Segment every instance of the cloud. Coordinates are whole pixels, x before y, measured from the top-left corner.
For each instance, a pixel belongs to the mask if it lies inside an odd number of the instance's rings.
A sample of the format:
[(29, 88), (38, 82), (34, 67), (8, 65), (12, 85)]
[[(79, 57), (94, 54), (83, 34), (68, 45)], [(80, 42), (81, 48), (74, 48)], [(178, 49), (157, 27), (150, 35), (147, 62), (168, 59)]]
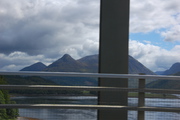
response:
[(130, 40), (129, 47), (129, 54), (142, 63), (148, 68), (154, 71), (159, 71), (169, 69), (171, 66), (173, 64), (180, 61), (180, 55), (179, 57), (180, 49), (180, 45), (176, 45), (173, 49), (169, 50), (170, 51), (161, 48), (158, 46), (157, 46), (150, 44), (144, 44), (139, 42), (135, 40)]
[(151, 44), (151, 41), (144, 40), (143, 42), (149, 44)]
[[(179, 13), (180, 9), (179, 5), (180, 1), (178, 0), (151, 0), (145, 1), (131, 0), (130, 21), (130, 32), (133, 33), (146, 33), (154, 31), (161, 35), (165, 43), (166, 42), (180, 42), (180, 15)], [(154, 71), (163, 70), (167, 69), (173, 64), (180, 61), (179, 52), (180, 52), (179, 45), (174, 46), (171, 50), (167, 50), (162, 48), (158, 46), (153, 45), (149, 42), (150, 43), (144, 44), (142, 43), (137, 40), (130, 40), (130, 49), (129, 47), (130, 54), (142, 63), (149, 68)]]
[(42, 55), (30, 56), (28, 54), (21, 52), (17, 51), (12, 53), (8, 55), (6, 55), (1, 53), (0, 56), (0, 62), (1, 60), (0, 66), (0, 70), (3, 71), (16, 71), (21, 69), (26, 66), (33, 64), (37, 62), (42, 62), (47, 65), (51, 63), (51, 62), (55, 60), (53, 59), (46, 58)]
[[(176, 62), (179, 62), (180, 58), (179, 54), (180, 52), (180, 45), (176, 45), (173, 49), (169, 50), (170, 51), (161, 48), (157, 46), (155, 46), (151, 44), (144, 44), (135, 40), (130, 40), (129, 47), (129, 54), (142, 63), (148, 68), (154, 71), (159, 71), (168, 69), (170, 66)], [(16, 51), (8, 55), (2, 54), (0, 54), (0, 62), (1, 60), (0, 67), (1, 68), (0, 70), (9, 71), (16, 71), (21, 69), (26, 66), (28, 66), (37, 62), (42, 62), (48, 65), (56, 60), (57, 59), (48, 58), (42, 55), (34, 55), (34, 56), (26, 54), (26, 53)], [(86, 43), (81, 46), (75, 45), (68, 49), (69, 48), (63, 50), (63, 52), (68, 53), (66, 52), (72, 53), (75, 57), (76, 59), (79, 58), (79, 54), (83, 56), (94, 54), (94, 52), (89, 52), (91, 51), (87, 49), (92, 49), (96, 50), (98, 46), (98, 43), (94, 44), (91, 43), (95, 43), (91, 40), (87, 40), (90, 42), (88, 44)], [(81, 53), (77, 53), (77, 51), (82, 51)], [(61, 57), (60, 55), (59, 59)]]
[(171, 41), (169, 42), (173, 41), (177, 41), (180, 42), (180, 25), (175, 25), (177, 26), (173, 26), (171, 29), (161, 32), (161, 34), (164, 38), (165, 41)]
[(98, 41), (98, 37), (99, 31), (98, 33), (99, 19), (99, 3), (94, 0), (90, 2), (87, 0), (85, 0), (82, 4), (80, 0), (71, 1), (69, 0), (54, 0), (53, 2), (50, 0), (43, 1), (41, 0), (35, 0), (33, 1), (29, 0), (25, 1), (21, 0), (16, 0), (16, 3), (9, 0), (3, 0), (0, 6), (0, 18), (5, 19), (0, 22), (1, 27), (0, 28), (0, 34), (1, 34), (0, 38), (1, 42), (0, 47), (0, 53), (3, 53), (7, 55), (15, 51), (19, 51), (27, 53), (29, 55), (37, 55), (42, 54), (48, 57), (54, 57), (62, 56), (58, 54), (64, 52), (64, 48), (71, 49), (71, 46), (83, 43), (88, 39), (92, 39), (96, 42)]
[(154, 31), (156, 31), (158, 32), (164, 37), (165, 41), (180, 41), (179, 36), (179, 28), (180, 20), (179, 16), (180, 6), (179, 8), (180, 1), (178, 0), (169, 0), (171, 1), (163, 0), (153, 0), (143, 1), (135, 0), (131, 0), (130, 13), (130, 32), (135, 33), (140, 33), (138, 32), (146, 33)]

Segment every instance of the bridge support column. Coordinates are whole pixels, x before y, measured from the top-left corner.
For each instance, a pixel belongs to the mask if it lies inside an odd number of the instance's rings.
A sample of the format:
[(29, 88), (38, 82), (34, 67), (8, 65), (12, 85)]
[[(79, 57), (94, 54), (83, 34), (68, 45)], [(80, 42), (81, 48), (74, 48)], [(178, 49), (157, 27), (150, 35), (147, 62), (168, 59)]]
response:
[[(100, 17), (100, 39), (99, 60), (99, 73), (103, 73), (126, 74), (128, 73), (128, 50), (129, 28), (129, 0), (101, 0)], [(128, 103), (127, 96), (127, 92), (114, 92), (110, 91), (108, 92), (99, 92), (98, 100), (98, 104), (103, 105), (101, 104), (114, 105), (121, 105), (126, 106)], [(117, 110), (99, 110), (98, 113), (98, 120), (127, 120), (127, 111)], [(120, 87), (128, 87), (128, 83), (127, 79), (118, 79), (100, 78), (99, 81), (99, 86)]]

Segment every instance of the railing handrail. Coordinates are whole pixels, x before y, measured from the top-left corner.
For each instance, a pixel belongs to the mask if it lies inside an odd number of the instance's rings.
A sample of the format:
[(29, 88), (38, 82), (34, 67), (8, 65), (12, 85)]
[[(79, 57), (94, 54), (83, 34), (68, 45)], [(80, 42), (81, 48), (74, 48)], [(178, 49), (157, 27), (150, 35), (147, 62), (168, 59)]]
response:
[(102, 73), (86, 73), (70, 72), (47, 72), (27, 71), (10, 72), (6, 72), (2, 71), (1, 70), (0, 75), (20, 75), (41, 76), (59, 76), (76, 77), (88, 77), (105, 78), (127, 78), (144, 79), (156, 79), (173, 80), (180, 80), (180, 76), (175, 76), (159, 75), (147, 75), (131, 74), (118, 74)]
[(115, 91), (132, 92), (145, 92), (158, 93), (175, 94), (180, 94), (180, 90), (172, 89), (159, 89), (143, 88), (144, 89), (137, 88), (133, 88), (117, 87), (113, 87), (97, 86), (69, 86), (53, 85), (0, 85), (0, 89), (13, 90), (17, 90), (22, 89), (22, 90), (26, 89), (30, 89), (45, 90), (80, 90), (97, 91)]
[(175, 112), (179, 112), (179, 107), (146, 107), (143, 101), (145, 100), (145, 92), (165, 93), (176, 94), (180, 94), (180, 90), (173, 90), (167, 89), (169, 90), (159, 89), (153, 89), (145, 88), (145, 79), (154, 79), (175, 80), (180, 80), (180, 76), (174, 76), (154, 75), (149, 75), (129, 74), (118, 74), (98, 73), (87, 73), (67, 72), (40, 72), (34, 71), (36, 72), (28, 71), (10, 72), (6, 72), (2, 71), (4, 72), (0, 72), (0, 75), (13, 75), (34, 76), (52, 76), (81, 77), (86, 77), (107, 78), (132, 78), (139, 79), (139, 88), (130, 88), (116, 87), (96, 86), (70, 86), (50, 85), (0, 85), (0, 89), (38, 89), (65, 90), (80, 90), (101, 91), (115, 91), (134, 92), (138, 92), (138, 106), (134, 107), (130, 106), (110, 105), (77, 105), (65, 104), (61, 105), (57, 104), (2, 104), (1, 103), (0, 108), (51, 108), (74, 109), (111, 109), (116, 110), (114, 109), (125, 110), (134, 110), (138, 111), (138, 120), (144, 120), (144, 111), (154, 111)]
[(172, 112), (179, 112), (179, 108), (173, 107), (174, 108), (169, 107), (165, 108), (166, 107), (144, 107), (146, 106), (141, 107), (129, 106), (113, 105), (85, 105), (75, 104), (77, 105), (73, 104), (0, 104), (0, 108), (34, 108), (32, 109), (37, 108), (37, 109), (41, 108), (56, 109), (58, 108), (61, 109), (107, 109), (105, 110), (109, 109), (113, 109), (113, 110), (115, 109), (128, 110), (145, 111), (155, 111)]

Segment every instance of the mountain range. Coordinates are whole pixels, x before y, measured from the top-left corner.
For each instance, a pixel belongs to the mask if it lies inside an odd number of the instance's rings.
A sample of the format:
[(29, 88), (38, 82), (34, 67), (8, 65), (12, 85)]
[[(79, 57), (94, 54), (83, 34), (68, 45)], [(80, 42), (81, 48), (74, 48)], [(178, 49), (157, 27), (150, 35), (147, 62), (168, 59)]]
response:
[[(40, 71), (57, 72), (79, 72), (94, 73), (98, 73), (98, 56), (97, 54), (95, 55), (86, 56), (77, 60), (76, 60), (69, 55), (67, 54), (64, 55), (64, 56), (55, 61), (51, 64), (47, 66), (40, 62), (34, 64), (26, 67), (20, 70), (21, 71)], [(88, 78), (76, 77), (46, 77), (46, 79), (49, 79), (58, 84), (63, 85), (97, 85), (98, 83), (98, 82), (97, 78), (92, 78), (86, 77)], [(136, 74), (143, 73), (151, 75), (152, 75), (156, 74), (154, 73), (139, 62), (131, 56), (129, 56), (129, 73), (132, 74)], [(138, 80), (130, 80), (129, 85), (130, 86), (138, 85), (134, 82)], [(151, 80), (148, 82), (149, 83)]]
[[(97, 54), (95, 55), (86, 56), (77, 60), (76, 60), (69, 55), (67, 54), (64, 55), (64, 56), (55, 61), (51, 64), (47, 66), (44, 64), (40, 62), (34, 64), (21, 69), (21, 71), (39, 71), (58, 72), (84, 72), (97, 73), (98, 71), (98, 56)], [(98, 84), (98, 80), (95, 78), (90, 78), (72, 77), (46, 77), (46, 79), (49, 79), (57, 84), (64, 85), (96, 85)], [(147, 68), (142, 64), (131, 56), (129, 56), (129, 64), (128, 68), (129, 70), (129, 74), (135, 74), (144, 73), (150, 75), (156, 75), (152, 71)], [(180, 86), (179, 82), (175, 81), (165, 80), (153, 80), (149, 79), (151, 80), (146, 80), (147, 87), (151, 87), (158, 88), (158, 87), (163, 88), (177, 88)], [(180, 73), (180, 63), (175, 63), (169, 69), (165, 71), (161, 71), (160, 73), (164, 75), (179, 75)], [(136, 87), (137, 85), (137, 80), (131, 79), (129, 79), (129, 87)]]
[(174, 63), (168, 70), (163, 71), (159, 71), (155, 72), (156, 74), (161, 75), (172, 75), (177, 73), (180, 72), (180, 62), (176, 62), (178, 63)]
[[(97, 73), (98, 71), (98, 55), (92, 55), (84, 57), (80, 59), (76, 60), (69, 55), (67, 54), (65, 54), (65, 55), (51, 64), (47, 66), (46, 67), (43, 63), (39, 62), (24, 68), (19, 71), (44, 71), (61, 72), (86, 72)], [(153, 75), (156, 73), (154, 73), (139, 62), (131, 56), (129, 56), (129, 73), (132, 74), (144, 73), (146, 74)]]
[[(66, 54), (65, 55), (51, 64), (47, 66), (44, 64), (40, 62), (33, 64), (22, 69), (20, 70), (23, 71), (34, 71), (65, 72), (88, 72), (97, 73), (98, 71), (98, 55), (93, 55), (87, 56), (77, 60), (73, 59), (70, 55)], [(97, 78), (83, 77), (49, 77), (21, 76), (5, 76), (7, 83), (13, 85), (62, 85), (77, 86), (81, 85), (92, 86), (97, 86), (98, 84), (98, 80)], [(180, 82), (175, 80), (159, 80), (150, 79), (146, 80), (146, 87), (149, 88), (153, 88), (172, 89), (180, 89)], [(153, 75), (156, 73), (154, 73), (139, 62), (131, 56), (129, 56), (129, 73), (132, 74), (144, 73), (146, 74)], [(163, 72), (173, 75), (180, 76), (180, 72), (179, 67), (180, 63), (175, 63), (167, 70)], [(50, 91), (30, 91), (26, 90), (28, 91), (10, 91), (13, 93), (21, 93), (23, 94), (30, 93), (34, 94), (38, 92), (38, 93), (42, 94), (47, 93), (53, 93)], [(138, 83), (139, 82), (135, 79), (129, 79), (129, 87), (137, 87)], [(60, 94), (66, 91), (56, 91), (54, 92)]]
[[(180, 89), (180, 84), (179, 80), (155, 80), (157, 81), (153, 81), (147, 84), (146, 87), (149, 88), (165, 89)], [(180, 72), (178, 72), (176, 73), (171, 75), (176, 76), (180, 76)]]

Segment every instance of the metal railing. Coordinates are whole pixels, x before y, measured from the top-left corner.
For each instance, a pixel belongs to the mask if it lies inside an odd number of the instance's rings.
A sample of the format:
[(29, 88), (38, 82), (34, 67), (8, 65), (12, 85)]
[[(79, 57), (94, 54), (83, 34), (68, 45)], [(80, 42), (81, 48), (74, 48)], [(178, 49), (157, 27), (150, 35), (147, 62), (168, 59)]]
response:
[(21, 89), (28, 89), (49, 90), (79, 90), (100, 91), (115, 91), (134, 92), (138, 92), (138, 106), (129, 106), (109, 105), (84, 105), (64, 104), (0, 104), (0, 108), (47, 108), (51, 109), (55, 108), (68, 109), (98, 109), (98, 110), (102, 109), (106, 109), (106, 110), (110, 109), (117, 110), (115, 109), (122, 110), (133, 110), (138, 111), (138, 120), (144, 120), (144, 112), (147, 111), (151, 111), (172, 112), (180, 112), (180, 108), (164, 107), (146, 107), (145, 104), (145, 94), (146, 92), (157, 93), (180, 94), (180, 90), (162, 89), (155, 89), (145, 88), (145, 80), (151, 78), (155, 79), (172, 80), (180, 80), (180, 76), (172, 76), (152, 75), (148, 75), (128, 74), (112, 74), (92, 73), (83, 73), (63, 72), (0, 72), (0, 75), (18, 75), (39, 76), (57, 76), (78, 77), (86, 77), (107, 78), (134, 78), (139, 79), (139, 87), (137, 88), (133, 88), (113, 87), (93, 86), (72, 86), (42, 85), (0, 85), (0, 89), (14, 90)]

